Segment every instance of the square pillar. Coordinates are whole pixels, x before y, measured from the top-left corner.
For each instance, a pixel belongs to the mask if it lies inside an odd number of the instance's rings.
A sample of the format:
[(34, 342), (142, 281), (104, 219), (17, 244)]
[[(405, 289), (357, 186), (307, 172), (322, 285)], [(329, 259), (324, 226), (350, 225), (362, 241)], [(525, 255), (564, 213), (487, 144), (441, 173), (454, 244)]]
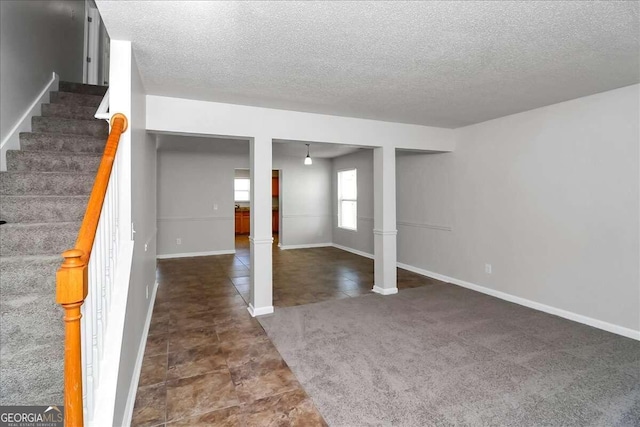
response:
[(272, 189), (271, 185), (272, 167), (272, 139), (265, 137), (255, 137), (250, 143), (250, 277), (251, 281), (250, 292), (250, 303), (248, 309), (253, 317), (261, 315), (273, 313), (272, 294)]
[(395, 168), (396, 164), (395, 147), (381, 147), (374, 149), (374, 271), (374, 284), (373, 291), (383, 295), (389, 295), (397, 293), (397, 264), (396, 241), (397, 232), (396, 217), (396, 177)]

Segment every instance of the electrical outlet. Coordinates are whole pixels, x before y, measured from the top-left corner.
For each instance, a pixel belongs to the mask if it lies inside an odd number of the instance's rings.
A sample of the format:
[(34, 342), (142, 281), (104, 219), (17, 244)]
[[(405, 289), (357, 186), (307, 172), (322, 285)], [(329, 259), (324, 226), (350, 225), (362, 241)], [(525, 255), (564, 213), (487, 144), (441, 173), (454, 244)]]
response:
[(492, 274), (492, 265), (490, 264), (485, 264), (485, 273), (490, 274)]
[(176, 244), (181, 245), (182, 241), (182, 240), (181, 238), (177, 238), (176, 240)]
[(218, 204), (214, 204), (213, 207), (214, 211), (218, 210)]

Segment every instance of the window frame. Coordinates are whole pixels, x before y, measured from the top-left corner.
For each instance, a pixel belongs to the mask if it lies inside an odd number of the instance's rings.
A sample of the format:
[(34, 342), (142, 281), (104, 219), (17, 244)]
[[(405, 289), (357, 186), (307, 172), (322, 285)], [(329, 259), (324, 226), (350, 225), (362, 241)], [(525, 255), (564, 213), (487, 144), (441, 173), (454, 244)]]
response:
[[(353, 167), (351, 168), (339, 169), (336, 174), (337, 184), (337, 191), (338, 213), (338, 228), (349, 231), (357, 232), (358, 226), (357, 222), (358, 202), (358, 179), (357, 168)], [(342, 198), (341, 183), (340, 174), (346, 172), (351, 172), (352, 170), (355, 174), (355, 198)], [(354, 228), (345, 226), (342, 223), (342, 202), (355, 202), (355, 207), (356, 215)]]

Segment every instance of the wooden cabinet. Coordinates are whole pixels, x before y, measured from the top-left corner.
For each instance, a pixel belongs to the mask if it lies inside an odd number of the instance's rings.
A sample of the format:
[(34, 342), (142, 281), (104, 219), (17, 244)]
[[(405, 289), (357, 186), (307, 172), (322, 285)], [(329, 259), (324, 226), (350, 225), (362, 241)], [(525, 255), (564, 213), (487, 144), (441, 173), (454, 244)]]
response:
[(278, 233), (279, 231), (279, 211), (277, 210), (273, 210), (272, 213), (272, 229), (273, 233)]
[(250, 234), (250, 211), (235, 211), (235, 235), (244, 234)]
[[(235, 234), (237, 235), (250, 234), (250, 211), (235, 211)], [(279, 232), (279, 210), (272, 210), (272, 230), (274, 234)]]
[(240, 212), (235, 212), (235, 235), (242, 234), (241, 231), (242, 227), (241, 222), (242, 213)]
[(272, 177), (272, 197), (278, 197), (279, 195), (279, 178), (277, 177)]

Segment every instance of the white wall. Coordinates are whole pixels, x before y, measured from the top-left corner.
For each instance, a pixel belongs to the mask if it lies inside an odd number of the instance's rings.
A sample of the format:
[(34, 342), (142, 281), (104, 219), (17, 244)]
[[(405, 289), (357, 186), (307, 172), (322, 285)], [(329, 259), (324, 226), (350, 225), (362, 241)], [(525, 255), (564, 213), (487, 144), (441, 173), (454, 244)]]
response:
[(62, 80), (82, 82), (84, 39), (84, 1), (64, 1), (60, 0), (42, 1), (4, 1), (0, 2), (0, 91), (1, 95), (0, 116), (0, 140), (4, 141), (13, 128), (51, 78), (52, 72), (56, 72)]
[[(158, 168), (158, 255), (221, 252), (234, 251), (235, 237), (233, 182), (235, 169), (249, 167), (249, 143), (244, 141), (159, 135)], [(302, 159), (275, 155), (272, 168), (281, 170), (282, 201), (280, 207), (282, 226), (280, 230), (280, 241), (283, 246), (331, 242), (331, 202), (330, 198), (331, 164), (329, 160), (315, 159), (313, 166), (303, 166)], [(175, 241), (178, 237), (183, 241), (179, 246)], [(214, 204), (218, 204), (218, 210), (214, 210)], [(191, 148), (177, 148), (187, 146)]]
[[(398, 233), (398, 258), (399, 262), (631, 330), (640, 331), (639, 224), (639, 85), (634, 85), (470, 126), (456, 130), (456, 152), (432, 155), (399, 155), (397, 161)], [(485, 263), (492, 264), (492, 274), (485, 274)]]
[[(333, 213), (332, 217), (333, 237), (333, 243), (342, 246), (372, 255), (374, 251), (374, 237), (373, 233), (374, 225), (373, 156), (373, 150), (367, 149), (332, 159), (332, 205)], [(357, 218), (357, 231), (343, 229), (338, 227), (337, 180), (337, 172), (341, 170), (357, 168), (358, 209)]]
[(314, 158), (312, 165), (306, 166), (303, 163), (304, 158), (273, 155), (273, 168), (281, 170), (280, 180), (281, 184), (282, 202), (280, 209), (282, 220), (280, 232), (280, 243), (282, 247), (303, 245), (330, 244), (332, 240), (332, 236), (331, 163), (330, 159)]
[[(176, 136), (158, 135), (159, 146), (158, 157), (158, 255), (211, 252), (228, 252), (234, 250), (234, 211), (233, 190), (234, 168), (248, 168), (249, 142), (229, 140), (220, 141)], [(178, 150), (164, 149), (163, 144), (178, 141), (188, 145), (195, 140), (207, 141), (218, 149), (217, 153), (212, 152), (212, 148), (199, 150), (195, 148)], [(177, 238), (181, 238), (182, 244), (175, 243)], [(218, 204), (218, 210), (214, 212), (214, 204)]]
[(454, 150), (455, 146), (453, 130), (441, 128), (378, 121), (248, 106), (148, 95), (147, 100), (147, 129), (152, 131), (189, 134), (246, 137), (260, 137), (270, 139), (348, 144), (368, 147), (383, 146), (411, 149), (439, 151), (445, 152)]
[[(128, 168), (131, 174), (131, 193), (126, 195), (130, 199), (131, 209), (131, 226), (135, 232), (133, 236), (133, 256), (124, 323), (124, 330), (118, 375), (114, 414), (114, 425), (125, 425), (128, 417), (127, 411), (132, 410), (131, 396), (135, 397), (139, 365), (142, 355), (140, 351), (146, 337), (146, 323), (150, 317), (151, 298), (154, 292), (156, 260), (156, 146), (155, 135), (147, 134), (145, 123), (145, 92), (134, 57), (132, 57), (130, 70), (131, 106), (128, 116), (130, 129), (124, 134), (130, 136), (121, 140), (121, 144), (127, 144), (123, 153), (130, 152)], [(118, 74), (112, 73), (113, 80), (118, 81)], [(117, 48), (120, 42), (115, 41), (111, 44)], [(120, 224), (124, 229), (132, 229), (125, 224)], [(118, 64), (118, 58), (111, 57)], [(120, 111), (116, 105), (114, 112)]]

